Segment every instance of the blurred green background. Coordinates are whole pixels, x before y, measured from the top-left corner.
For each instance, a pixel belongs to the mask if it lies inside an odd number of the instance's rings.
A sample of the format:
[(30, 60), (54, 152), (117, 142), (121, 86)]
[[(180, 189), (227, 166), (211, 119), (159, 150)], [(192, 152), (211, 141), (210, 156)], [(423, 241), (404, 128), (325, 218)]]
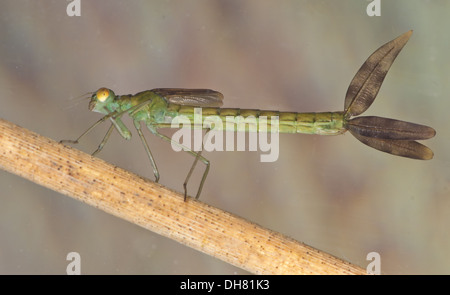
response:
[[(3, 0), (0, 15), (0, 117), (56, 140), (75, 138), (101, 117), (87, 110), (87, 102), (71, 99), (104, 86), (122, 95), (160, 87), (210, 88), (224, 93), (226, 107), (273, 109), (288, 111), (343, 111), (345, 93), (352, 78), (366, 58), (381, 45), (413, 28), (413, 35), (393, 65), (375, 102), (365, 114), (389, 117), (431, 126), (437, 130), (437, 137), (424, 143), (436, 152), (432, 161), (417, 161), (388, 155), (365, 146), (351, 136), (280, 135), (280, 157), (275, 163), (260, 163), (260, 152), (204, 152), (212, 167), (200, 200), (366, 268), (366, 254), (374, 251), (380, 253), (382, 272), (388, 274), (450, 274), (450, 184), (449, 78), (450, 70), (449, 49), (450, 1), (381, 1), (381, 16), (369, 17), (366, 13), (367, 1), (299, 0), (262, 1), (254, 0), (112, 1), (81, 1), (81, 16), (68, 17), (66, 13), (67, 1), (24, 1)], [(67, 197), (0, 170), (0, 274), (65, 274), (68, 252), (80, 252), (82, 274), (242, 274), (246, 272)], [(152, 171), (136, 132), (129, 143), (115, 133), (99, 157), (128, 170), (153, 179)], [(145, 132), (160, 169), (162, 184), (179, 191), (192, 162), (192, 156), (172, 151), (168, 144)], [(76, 148), (93, 153), (107, 128), (106, 124), (88, 136)], [(191, 182), (192, 191), (197, 186), (202, 169)]]

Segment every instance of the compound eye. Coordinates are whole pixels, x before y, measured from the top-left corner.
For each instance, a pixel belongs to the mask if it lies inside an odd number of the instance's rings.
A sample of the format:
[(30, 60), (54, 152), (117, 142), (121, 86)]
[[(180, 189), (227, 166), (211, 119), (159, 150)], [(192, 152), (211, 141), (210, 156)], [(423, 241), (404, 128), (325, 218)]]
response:
[(96, 96), (98, 100), (98, 101), (102, 102), (106, 101), (106, 100), (110, 95), (110, 90), (106, 88), (101, 88), (96, 92)]

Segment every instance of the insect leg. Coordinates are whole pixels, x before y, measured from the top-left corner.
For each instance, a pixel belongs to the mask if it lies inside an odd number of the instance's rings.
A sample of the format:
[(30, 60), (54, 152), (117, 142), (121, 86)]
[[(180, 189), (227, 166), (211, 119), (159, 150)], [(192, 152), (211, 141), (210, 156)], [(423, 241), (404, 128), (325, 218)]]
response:
[(156, 128), (153, 128), (153, 126), (149, 126), (149, 128), (152, 132), (154, 134), (162, 139), (166, 141), (174, 144), (181, 148), (196, 158), (193, 165), (190, 170), (183, 186), (185, 191), (184, 198), (185, 202), (187, 198), (187, 183), (198, 160), (205, 164), (206, 167), (204, 172), (196, 195), (196, 199), (198, 199), (200, 195), (207, 176), (210, 168), (210, 162), (205, 157), (201, 156), (201, 151), (199, 152), (195, 152), (193, 151), (189, 148), (185, 146), (158, 132), (157, 132)]
[(155, 161), (152, 155), (151, 151), (145, 138), (142, 132), (140, 122), (136, 120), (135, 119), (134, 124), (139, 136), (140, 137), (145, 149), (148, 156), (150, 160), (153, 170), (155, 178), (155, 182), (158, 182), (160, 177), (160, 175)]
[(112, 113), (103, 117), (95, 123), (90, 127), (82, 134), (75, 140), (60, 140), (60, 143), (68, 143), (77, 144), (82, 137), (83, 137), (95, 128), (95, 127), (103, 122), (109, 118), (113, 117), (115, 114), (116, 113)]
[(94, 156), (102, 150), (104, 145), (105, 145), (111, 134), (114, 129), (114, 124), (111, 124), (111, 125), (104, 137), (102, 141), (98, 147), (92, 154), (92, 156)]
[[(199, 152), (195, 153), (196, 155), (194, 162), (189, 171), (184, 183), (183, 184), (185, 195), (185, 199), (186, 201), (187, 193), (187, 184), (191, 176), (200, 157), (204, 147), (203, 146), (203, 140), (202, 143), (202, 148)], [(196, 197), (197, 200), (199, 197), (205, 181), (210, 168), (210, 161), (203, 157), (201, 157), (207, 161), (205, 171), (202, 177)], [(205, 137), (207, 136), (210, 129), (206, 129)]]

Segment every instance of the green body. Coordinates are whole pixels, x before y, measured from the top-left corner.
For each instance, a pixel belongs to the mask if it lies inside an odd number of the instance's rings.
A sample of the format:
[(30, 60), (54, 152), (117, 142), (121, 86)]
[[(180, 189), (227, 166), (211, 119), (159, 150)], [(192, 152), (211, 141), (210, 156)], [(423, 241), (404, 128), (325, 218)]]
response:
[[(286, 112), (249, 109), (206, 107), (202, 107), (202, 128), (208, 128), (204, 121), (210, 116), (216, 116), (224, 123), (214, 126), (215, 130), (234, 131), (247, 131), (251, 130), (260, 131), (260, 118), (264, 116), (268, 124), (263, 126), (267, 132), (271, 130), (272, 117), (278, 117), (278, 132), (283, 133), (297, 133), (327, 135), (338, 135), (344, 133), (346, 130), (344, 126), (344, 112), (304, 113)], [(178, 116), (183, 116), (191, 121), (191, 127), (196, 128), (194, 122), (195, 106), (181, 105), (167, 102), (167, 100), (151, 90), (138, 93), (135, 95), (127, 95), (119, 96), (112, 105), (111, 111), (119, 109), (122, 111), (127, 111), (133, 107), (150, 100), (151, 102), (136, 111), (129, 111), (134, 120), (140, 121), (144, 121), (151, 131), (155, 128), (171, 128), (172, 119)], [(258, 123), (252, 129), (249, 124), (227, 124), (227, 119), (236, 121), (240, 120), (244, 122), (249, 118), (254, 118), (253, 122)], [(253, 121), (247, 120), (248, 123)]]

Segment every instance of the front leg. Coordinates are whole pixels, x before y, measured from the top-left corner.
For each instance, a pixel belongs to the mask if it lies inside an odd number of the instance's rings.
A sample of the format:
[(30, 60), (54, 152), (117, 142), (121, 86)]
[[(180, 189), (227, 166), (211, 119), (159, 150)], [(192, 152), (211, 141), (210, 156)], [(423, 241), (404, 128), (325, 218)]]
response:
[(117, 113), (115, 112), (113, 112), (107, 115), (106, 115), (99, 120), (90, 127), (75, 140), (60, 140), (60, 143), (67, 143), (78, 144), (80, 139), (90, 132), (91, 131), (97, 126), (106, 120), (110, 118), (112, 119)]

